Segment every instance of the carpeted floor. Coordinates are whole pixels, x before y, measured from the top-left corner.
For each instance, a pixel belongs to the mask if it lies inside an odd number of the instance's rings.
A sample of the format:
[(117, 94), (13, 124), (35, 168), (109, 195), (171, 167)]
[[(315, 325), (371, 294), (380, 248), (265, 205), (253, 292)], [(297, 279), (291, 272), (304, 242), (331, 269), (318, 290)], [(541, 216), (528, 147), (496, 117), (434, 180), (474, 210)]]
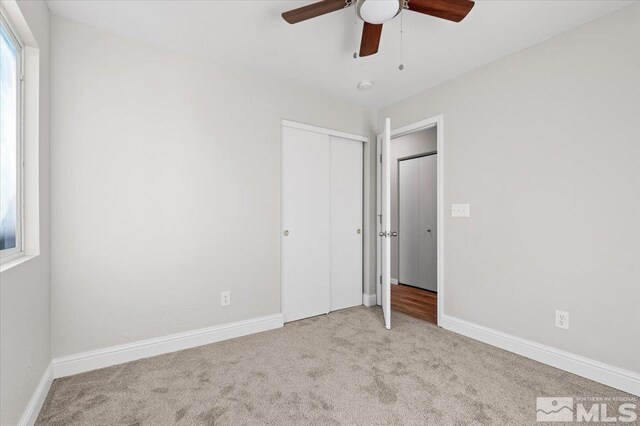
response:
[(358, 307), (288, 324), (284, 328), (55, 380), (37, 422), (41, 425), (183, 425), (244, 424), (301, 425), (350, 424), (369, 425), (436, 424), (440, 425), (481, 424), (519, 425), (536, 423), (536, 396), (614, 397), (630, 395), (438, 328), (432, 324), (397, 313), (393, 314), (393, 330), (384, 330), (380, 308)]

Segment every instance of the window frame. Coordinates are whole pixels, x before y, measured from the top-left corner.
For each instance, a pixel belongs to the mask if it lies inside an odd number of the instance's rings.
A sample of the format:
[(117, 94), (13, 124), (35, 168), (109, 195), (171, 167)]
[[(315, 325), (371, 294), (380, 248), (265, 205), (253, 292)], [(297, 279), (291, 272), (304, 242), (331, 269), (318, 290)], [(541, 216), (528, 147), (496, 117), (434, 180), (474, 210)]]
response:
[(16, 62), (17, 66), (16, 73), (17, 78), (16, 135), (16, 171), (16, 246), (13, 248), (0, 250), (0, 265), (21, 257), (25, 255), (24, 245), (25, 235), (24, 224), (25, 220), (24, 173), (24, 124), (25, 120), (24, 99), (24, 66), (25, 54), (24, 56), (25, 45), (19, 37), (11, 24), (5, 14), (0, 11), (0, 25), (10, 40), (16, 46)]

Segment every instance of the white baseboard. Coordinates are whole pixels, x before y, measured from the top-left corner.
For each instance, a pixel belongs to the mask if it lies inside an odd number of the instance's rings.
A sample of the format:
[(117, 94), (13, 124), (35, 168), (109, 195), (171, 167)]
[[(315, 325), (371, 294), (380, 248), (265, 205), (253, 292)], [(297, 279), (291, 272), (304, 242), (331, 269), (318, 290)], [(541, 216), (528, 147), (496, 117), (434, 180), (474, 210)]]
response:
[(438, 325), (448, 330), (486, 343), (577, 375), (635, 395), (640, 397), (640, 374), (626, 370), (535, 342), (498, 331), (447, 315), (441, 315)]
[(375, 293), (371, 294), (363, 293), (363, 305), (367, 307), (375, 306), (377, 303), (377, 297)]
[(391, 284), (395, 284), (395, 285), (399, 284), (399, 283), (398, 279), (394, 278), (391, 278), (390, 281)]
[(267, 316), (180, 333), (162, 337), (135, 342), (82, 353), (53, 359), (53, 377), (58, 378), (145, 358), (204, 345), (282, 327), (284, 322), (282, 313)]
[(18, 423), (18, 426), (30, 426), (34, 425), (47, 396), (54, 377), (53, 374), (53, 365), (50, 363), (44, 373), (34, 393), (28, 403), (23, 414)]

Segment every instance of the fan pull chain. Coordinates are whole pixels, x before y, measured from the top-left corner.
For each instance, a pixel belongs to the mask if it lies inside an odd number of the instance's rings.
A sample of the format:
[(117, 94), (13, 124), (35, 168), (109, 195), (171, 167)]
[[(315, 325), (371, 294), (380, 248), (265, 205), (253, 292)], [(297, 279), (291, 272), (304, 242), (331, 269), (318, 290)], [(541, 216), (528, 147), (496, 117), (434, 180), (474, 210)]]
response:
[(356, 59), (358, 58), (358, 53), (357, 49), (358, 41), (357, 20), (357, 10), (355, 6), (354, 9), (354, 24), (355, 32), (354, 30), (355, 38), (354, 36), (356, 49), (353, 54), (353, 58)]
[(400, 62), (399, 69), (401, 72), (404, 68), (403, 59), (403, 14), (404, 8), (402, 8), (400, 12)]

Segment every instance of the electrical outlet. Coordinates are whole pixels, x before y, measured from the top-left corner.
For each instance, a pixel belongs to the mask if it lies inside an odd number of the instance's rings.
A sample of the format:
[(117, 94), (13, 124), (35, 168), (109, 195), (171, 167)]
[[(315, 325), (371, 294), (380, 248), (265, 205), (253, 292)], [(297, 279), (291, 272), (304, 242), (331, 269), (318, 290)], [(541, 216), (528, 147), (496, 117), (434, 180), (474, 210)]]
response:
[(228, 306), (231, 304), (231, 300), (230, 291), (224, 291), (220, 293), (221, 297), (221, 301), (220, 302), (221, 306)]
[(559, 328), (565, 329), (569, 329), (569, 313), (564, 311), (556, 310), (555, 313), (555, 326)]

